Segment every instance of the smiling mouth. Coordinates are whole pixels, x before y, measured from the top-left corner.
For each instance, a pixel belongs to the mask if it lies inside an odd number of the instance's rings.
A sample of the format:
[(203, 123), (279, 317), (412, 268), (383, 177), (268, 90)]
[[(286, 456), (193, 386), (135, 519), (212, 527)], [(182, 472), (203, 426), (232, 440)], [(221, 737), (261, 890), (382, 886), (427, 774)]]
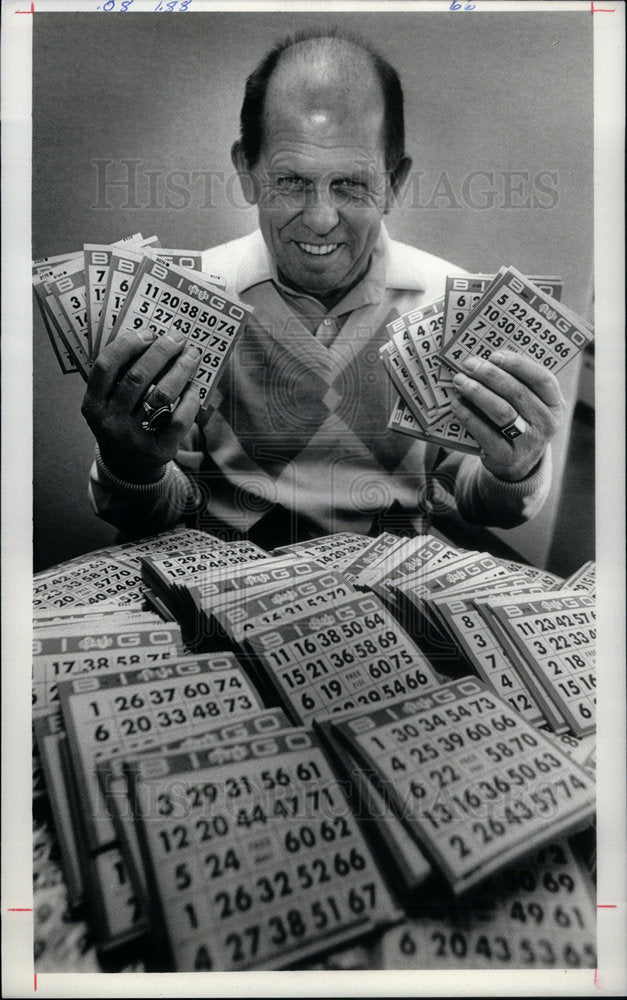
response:
[(306, 253), (315, 256), (325, 256), (330, 254), (338, 248), (340, 244), (336, 243), (324, 244), (316, 244), (304, 243), (296, 241), (299, 248)]

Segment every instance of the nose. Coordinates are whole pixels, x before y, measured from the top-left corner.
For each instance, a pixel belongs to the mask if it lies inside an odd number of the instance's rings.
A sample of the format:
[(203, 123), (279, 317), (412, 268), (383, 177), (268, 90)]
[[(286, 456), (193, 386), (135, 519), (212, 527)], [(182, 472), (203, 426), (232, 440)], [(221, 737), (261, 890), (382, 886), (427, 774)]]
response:
[(302, 213), (302, 222), (314, 233), (319, 236), (326, 235), (337, 226), (339, 219), (339, 214), (329, 191), (322, 191), (318, 189), (313, 189), (307, 193), (306, 205)]

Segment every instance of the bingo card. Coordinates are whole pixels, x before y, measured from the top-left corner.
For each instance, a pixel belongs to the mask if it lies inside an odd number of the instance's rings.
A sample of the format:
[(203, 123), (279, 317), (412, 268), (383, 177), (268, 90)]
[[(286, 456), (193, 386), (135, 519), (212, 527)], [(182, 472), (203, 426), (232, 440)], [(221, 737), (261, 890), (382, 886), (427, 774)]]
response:
[(259, 699), (229, 654), (200, 660), (180, 660), (166, 665), (138, 670), (123, 670), (103, 676), (85, 675), (59, 684), (59, 695), (71, 753), (72, 779), (75, 788), (80, 788), (80, 802), (74, 816), (94, 923), (99, 929), (103, 945), (115, 946), (146, 931), (148, 914), (133, 886), (132, 865), (122, 852), (115, 828), (99, 787), (96, 768), (99, 760), (113, 753), (132, 752), (146, 746), (158, 746), (174, 734), (180, 735), (205, 728), (208, 721), (234, 719), (260, 710)]
[(297, 580), (305, 578), (319, 572), (321, 568), (317, 561), (312, 559), (298, 560), (289, 554), (284, 556), (270, 556), (260, 561), (252, 560), (233, 566), (215, 568), (202, 582), (195, 582), (189, 588), (199, 607), (212, 614), (216, 608), (259, 592), (272, 592)]
[(499, 563), (509, 570), (514, 574), (523, 574), (534, 588), (545, 591), (560, 589), (564, 583), (564, 579), (557, 575), (530, 565), (525, 564), (512, 560), (495, 557)]
[(365, 571), (399, 543), (400, 539), (395, 535), (388, 532), (384, 532), (371, 539), (361, 552), (351, 554), (339, 562), (337, 567), (342, 573), (344, 577), (352, 583), (356, 583), (361, 575)]
[(247, 636), (243, 646), (262, 666), (290, 715), (303, 722), (329, 714), (395, 698), (400, 695), (438, 685), (439, 681), (426, 658), (391, 614), (374, 595), (359, 595), (336, 601), (333, 606), (313, 615), (306, 615)]
[(451, 389), (440, 382), (439, 376), (440, 362), (438, 356), (442, 341), (444, 306), (444, 298), (442, 297), (406, 315), (407, 331), (419, 363), (425, 374), (429, 388), (437, 408), (448, 408), (452, 396)]
[(91, 361), (98, 355), (95, 348), (95, 337), (106, 292), (111, 255), (115, 246), (140, 244), (142, 240), (141, 232), (126, 237), (112, 244), (98, 244), (92, 243), (84, 244), (83, 250), (84, 258), (85, 288), (87, 311), (87, 326)]
[(484, 553), (469, 553), (450, 560), (436, 556), (438, 565), (433, 565), (436, 560), (432, 558), (413, 575), (402, 577), (389, 586), (412, 635), (421, 635), (426, 630), (436, 637), (442, 634), (441, 624), (432, 610), (430, 601), (433, 597), (465, 592), (469, 589), (481, 585), (489, 586), (489, 581), (500, 578), (506, 582), (509, 576), (504, 568), (498, 565), (492, 557)]
[(200, 274), (191, 277), (187, 270), (174, 264), (166, 265), (146, 254), (138, 270), (135, 282), (121, 309), (112, 332), (112, 337), (138, 330), (149, 330), (161, 337), (171, 331), (184, 335), (189, 343), (196, 344), (202, 352), (199, 367), (192, 381), (198, 386), (202, 405), (207, 405), (209, 393), (234, 344), (236, 336), (251, 314), (241, 303), (226, 296)]
[[(331, 760), (342, 775), (345, 789), (350, 789), (351, 801), (355, 801), (362, 824), (384, 870), (392, 869), (393, 883), (399, 893), (409, 898), (432, 874), (432, 868), (415, 840), (395, 814), (390, 811), (385, 799), (361, 769), (349, 746), (336, 742), (330, 719), (314, 723), (314, 728)], [(348, 712), (342, 718), (348, 718), (352, 713)]]
[(145, 911), (149, 912), (151, 903), (147, 890), (146, 878), (133, 815), (128, 782), (128, 762), (145, 756), (152, 755), (156, 752), (168, 754), (190, 750), (214, 748), (249, 738), (273, 735), (278, 731), (292, 728), (282, 708), (272, 708), (251, 714), (243, 713), (235, 722), (208, 722), (206, 727), (188, 736), (169, 741), (157, 747), (145, 747), (130, 754), (125, 752), (123, 757), (118, 755), (97, 762), (96, 769), (100, 787), (119, 839), (121, 848), (136, 895)]
[(36, 629), (33, 640), (33, 666), (32, 709), (35, 716), (58, 706), (58, 683), (74, 674), (101, 673), (127, 667), (150, 667), (180, 656), (183, 647), (180, 629), (177, 624), (159, 625), (116, 624), (108, 622), (92, 623), (95, 627), (87, 631), (84, 622), (78, 622), (73, 630), (70, 626), (56, 630)]
[(33, 277), (33, 288), (49, 338), (59, 365), (63, 374), (71, 374), (79, 371), (79, 367), (72, 342), (73, 338), (69, 322), (62, 310), (54, 293), (54, 275), (65, 273), (64, 265), (58, 265), (55, 269), (43, 272)]
[(402, 337), (403, 350), (399, 349), (395, 340), (390, 340), (379, 349), (379, 356), (391, 380), (400, 393), (419, 426), (425, 430), (441, 416), (441, 412), (435, 408), (435, 400), (428, 395), (429, 390), (427, 377), (421, 368), (413, 347), (409, 341), (409, 334), (404, 330)]
[(337, 565), (350, 556), (357, 554), (367, 547), (370, 542), (370, 538), (364, 535), (347, 531), (275, 548), (272, 552), (273, 555), (282, 555), (291, 554), (299, 557), (316, 559), (323, 566)]
[(594, 593), (596, 589), (596, 563), (593, 561), (587, 561), (574, 573), (563, 582), (563, 590), (584, 590), (590, 593)]
[(72, 805), (69, 790), (63, 774), (61, 755), (61, 743), (67, 741), (61, 713), (58, 709), (51, 709), (33, 720), (34, 733), (39, 752), (59, 846), (70, 908), (75, 909), (82, 900), (84, 885), (74, 824), (72, 818)]
[(430, 570), (447, 562), (458, 559), (462, 553), (429, 533), (415, 538), (403, 539), (401, 544), (382, 556), (378, 562), (373, 564), (360, 574), (359, 583), (374, 590), (382, 596), (391, 597), (393, 588), (398, 586), (404, 579), (420, 572), (426, 572), (428, 566)]
[[(268, 737), (243, 740), (231, 746), (184, 753), (155, 755), (130, 764), (139, 831), (153, 897), (157, 899), (175, 970), (183, 971), (279, 968), (398, 919), (398, 912), (341, 789), (313, 735), (302, 728)], [(171, 792), (178, 789), (176, 803)]]
[(312, 612), (322, 607), (334, 606), (337, 601), (355, 594), (355, 590), (346, 580), (342, 574), (334, 570), (322, 570), (312, 562), (303, 564), (309, 567), (315, 566), (318, 571), (297, 575), (287, 583), (269, 591), (255, 589), (256, 593), (249, 596), (246, 592), (213, 611), (213, 615), (234, 642), (239, 643), (249, 634)]
[(50, 272), (51, 281), (50, 285), (51, 291), (67, 323), (66, 334), (71, 344), (75, 360), (83, 377), (87, 379), (91, 365), (91, 353), (87, 311), (84, 258), (77, 259)]
[[(95, 353), (97, 354), (112, 341), (114, 328), (118, 317), (131, 288), (134, 284), (141, 265), (144, 259), (144, 254), (140, 247), (125, 245), (112, 248), (110, 256), (106, 287), (97, 327), (93, 335)], [(158, 247), (159, 239), (154, 236), (147, 240), (145, 246)]]
[(82, 790), (76, 786), (72, 759), (69, 752), (61, 712), (35, 720), (42, 747), (42, 758), (46, 763), (46, 773), (68, 893), (68, 901), (71, 907), (86, 905), (99, 945), (106, 950), (142, 935), (147, 928), (143, 913), (130, 883), (126, 864), (116, 845), (112, 845), (94, 856), (87, 851), (85, 831), (82, 822)]
[(429, 380), (420, 362), (419, 356), (407, 330), (403, 330), (381, 347), (379, 352), (380, 358), (392, 381), (405, 400), (418, 422), (424, 430), (439, 419), (442, 413), (437, 407)]
[(35, 576), (33, 586), (33, 607), (35, 612), (73, 607), (95, 606), (110, 602), (140, 609), (143, 603), (143, 585), (139, 573), (121, 557), (108, 555), (104, 553), (83, 560), (77, 564)]
[[(446, 280), (444, 316), (442, 338), (442, 347), (446, 346), (455, 336), (460, 326), (489, 290), (496, 277), (495, 275), (486, 275), (476, 274), (463, 277), (448, 276)], [(558, 277), (534, 277), (529, 278), (540, 290), (560, 301), (564, 282)], [(450, 381), (453, 377), (443, 365), (439, 374), (442, 382)]]
[(369, 710), (333, 725), (337, 736), (349, 743), (395, 809), (433, 859), (457, 895), (492, 873), (515, 861), (519, 856), (551, 839), (584, 827), (594, 813), (594, 784), (560, 747), (534, 728), (477, 679), (467, 677), (414, 697)]
[(154, 256), (153, 254), (153, 260), (158, 257), (159, 261), (169, 265), (173, 263), (179, 267), (191, 271), (201, 271), (203, 279), (209, 282), (216, 287), (225, 290), (226, 288), (226, 282), (221, 276), (213, 272), (203, 272), (202, 262), (203, 255), (202, 251), (176, 250), (159, 248)]
[(404, 398), (399, 397), (394, 405), (387, 425), (389, 429), (399, 431), (413, 437), (456, 450), (476, 454), (480, 454), (481, 450), (480, 446), (459, 420), (450, 415), (446, 415), (430, 426), (428, 431), (423, 430)]
[(557, 375), (593, 338), (587, 324), (551, 296), (546, 294), (514, 268), (510, 267), (501, 270), (489, 291), (462, 322), (454, 338), (441, 349), (440, 359), (454, 372), (462, 370), (463, 363), (470, 357), (489, 358), (492, 352), (501, 348), (523, 354)]
[(559, 591), (546, 596), (489, 598), (485, 603), (490, 613), (497, 618), (510, 640), (531, 668), (550, 699), (555, 702), (576, 736), (582, 736), (595, 730), (596, 722), (596, 676), (595, 669), (596, 617), (594, 596), (582, 591)]
[[(486, 622), (509, 659), (525, 687), (530, 693), (542, 712), (544, 721), (548, 726), (552, 734), (561, 734), (569, 731), (569, 724), (555, 702), (548, 698), (530, 665), (510, 639), (499, 618), (492, 614), (487, 603), (489, 596), (471, 595), (471, 599), (476, 610)], [(510, 600), (514, 600), (518, 595), (514, 595)]]
[(543, 718), (540, 708), (532, 693), (524, 683), (507, 653), (500, 643), (486, 620), (479, 614), (472, 601), (466, 597), (438, 598), (435, 602), (448, 627), (450, 635), (459, 642), (460, 651), (487, 685), (532, 724), (538, 724)]
[(196, 578), (229, 567), (234, 567), (251, 562), (270, 559), (268, 554), (253, 543), (244, 540), (240, 542), (215, 543), (211, 540), (206, 547), (179, 552), (176, 548), (164, 555), (157, 553), (142, 558), (142, 573), (147, 582), (158, 580), (169, 586), (179, 580), (186, 586), (190, 586), (190, 581), (197, 582)]
[(39, 276), (43, 273), (48, 271), (59, 265), (74, 261), (82, 256), (82, 251), (75, 251), (67, 253), (37, 258), (32, 261), (32, 271), (33, 277)]

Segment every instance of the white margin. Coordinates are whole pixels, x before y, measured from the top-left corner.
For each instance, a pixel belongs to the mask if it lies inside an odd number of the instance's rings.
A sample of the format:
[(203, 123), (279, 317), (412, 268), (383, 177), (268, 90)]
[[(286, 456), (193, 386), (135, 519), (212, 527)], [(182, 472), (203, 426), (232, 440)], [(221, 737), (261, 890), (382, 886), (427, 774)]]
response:
[[(32, 913), (6, 913), (9, 907), (32, 907), (30, 676), (32, 529), (32, 428), (31, 407), (25, 405), (32, 379), (30, 256), (31, 104), (31, 16), (15, 12), (30, 8), (30, 0), (2, 0), (2, 269), (3, 365), (2, 372), (3, 660), (2, 931), (3, 997), (305, 996), (500, 996), (563, 995), (620, 996), (626, 992), (627, 897), (625, 875), (625, 525), (624, 249), (623, 213), (624, 203), (623, 126), (624, 118), (625, 8), (622, 0), (595, 0), (594, 36), (595, 52), (595, 214), (597, 419), (597, 558), (599, 565), (599, 618), (598, 789), (599, 820), (598, 902), (616, 903), (616, 909), (599, 911), (599, 969), (558, 971), (418, 972), (295, 973), (127, 974), (39, 974), (34, 992)], [(449, 0), (310, 2), (290, 0), (290, 11), (447, 11)], [(589, 0), (540, 2), (476, 0), (476, 12), (579, 10), (590, 17)], [(288, 3), (193, 0), (193, 11), (285, 10)], [(96, 12), (103, 0), (34, 0), (37, 12)], [(154, 11), (155, 0), (134, 0), (134, 12)]]

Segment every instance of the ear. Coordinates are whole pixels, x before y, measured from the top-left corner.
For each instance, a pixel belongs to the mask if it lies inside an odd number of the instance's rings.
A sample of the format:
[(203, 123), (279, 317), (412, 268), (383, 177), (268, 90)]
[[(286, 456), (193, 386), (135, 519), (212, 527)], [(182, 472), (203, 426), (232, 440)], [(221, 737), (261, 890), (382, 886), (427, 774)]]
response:
[(235, 140), (231, 148), (231, 159), (234, 167), (238, 175), (243, 195), (247, 203), (251, 205), (256, 204), (258, 200), (257, 193), (257, 185), (252, 171), (249, 167), (240, 142)]
[(412, 165), (412, 161), (411, 157), (403, 156), (393, 171), (390, 172), (390, 181), (385, 210), (385, 214), (389, 213), (394, 206), (396, 200), (398, 200), (407, 181)]

